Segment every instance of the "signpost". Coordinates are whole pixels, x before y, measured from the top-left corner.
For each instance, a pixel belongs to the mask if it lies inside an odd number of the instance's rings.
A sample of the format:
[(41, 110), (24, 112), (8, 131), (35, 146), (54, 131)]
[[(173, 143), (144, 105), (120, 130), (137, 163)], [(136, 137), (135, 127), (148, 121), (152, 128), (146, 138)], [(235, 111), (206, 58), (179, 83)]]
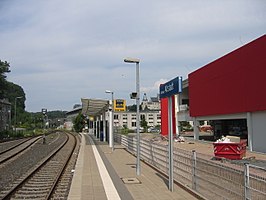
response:
[(172, 105), (172, 96), (174, 95), (182, 92), (182, 77), (177, 77), (168, 82), (164, 84), (161, 84), (160, 87), (160, 98), (168, 98), (168, 135), (169, 143), (168, 141), (169, 168), (169, 184), (168, 186), (170, 191), (173, 191), (173, 128)]
[(42, 108), (43, 120), (43, 129), (47, 128), (46, 127), (47, 119), (47, 109), (43, 108)]
[(117, 99), (115, 100), (114, 101), (114, 111), (117, 112), (126, 111), (126, 100), (122, 99)]

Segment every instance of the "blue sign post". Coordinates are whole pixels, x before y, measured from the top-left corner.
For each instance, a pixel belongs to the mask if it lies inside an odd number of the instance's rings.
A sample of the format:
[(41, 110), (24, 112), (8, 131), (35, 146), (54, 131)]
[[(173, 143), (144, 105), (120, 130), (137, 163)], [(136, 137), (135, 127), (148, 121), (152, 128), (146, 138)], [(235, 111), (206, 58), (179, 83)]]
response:
[(170, 191), (173, 191), (173, 130), (172, 123), (173, 125), (172, 108), (172, 96), (174, 95), (182, 92), (182, 77), (177, 77), (168, 82), (164, 84), (161, 84), (160, 87), (160, 98), (164, 98), (167, 97), (168, 99), (168, 126), (169, 136), (168, 140), (169, 140), (168, 144), (169, 164), (169, 186), (168, 186)]
[(161, 84), (160, 87), (160, 98), (169, 97), (173, 96), (174, 95), (182, 92), (182, 77), (177, 77), (173, 79), (164, 84)]

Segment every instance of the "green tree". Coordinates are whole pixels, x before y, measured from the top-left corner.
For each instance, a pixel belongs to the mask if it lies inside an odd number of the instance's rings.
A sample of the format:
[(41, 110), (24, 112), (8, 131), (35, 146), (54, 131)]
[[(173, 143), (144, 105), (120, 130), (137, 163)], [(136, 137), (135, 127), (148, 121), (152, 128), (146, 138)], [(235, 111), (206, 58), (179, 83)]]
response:
[(74, 128), (76, 132), (81, 132), (84, 127), (84, 123), (85, 119), (84, 114), (83, 116), (80, 112), (76, 118), (75, 117), (74, 124)]
[(140, 126), (144, 128), (144, 132), (147, 132), (148, 124), (147, 126), (147, 121), (145, 119), (145, 115), (142, 115), (141, 117)]
[[(131, 105), (127, 106), (127, 110), (129, 111), (136, 112), (137, 111), (137, 107), (136, 104)], [(141, 104), (139, 107), (139, 110), (141, 110)]]
[[(11, 108), (12, 112), (11, 111), (12, 117), (12, 119), (14, 119), (15, 109), (15, 103), (16, 105), (16, 111), (17, 121), (19, 124), (24, 123), (27, 118), (25, 115), (25, 104), (26, 96), (24, 91), (22, 87), (18, 85), (11, 82), (7, 82), (7, 86), (6, 90), (7, 94), (6, 96), (11, 104)], [(17, 98), (16, 100), (16, 97), (23, 97), (21, 98)]]
[(2, 99), (6, 97), (7, 92), (6, 91), (7, 85), (6, 76), (7, 78), (6, 73), (8, 73), (10, 72), (10, 66), (8, 62), (6, 61), (1, 61), (0, 59), (0, 99)]

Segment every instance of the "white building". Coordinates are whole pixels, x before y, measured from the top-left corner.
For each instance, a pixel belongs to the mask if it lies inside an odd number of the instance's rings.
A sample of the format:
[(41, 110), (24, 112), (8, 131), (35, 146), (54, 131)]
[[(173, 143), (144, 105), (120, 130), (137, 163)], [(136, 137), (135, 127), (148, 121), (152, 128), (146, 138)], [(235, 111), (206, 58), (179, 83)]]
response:
[[(115, 112), (114, 115), (114, 121), (115, 127), (126, 127), (129, 129), (136, 129), (136, 112), (130, 111), (127, 111), (123, 112)], [(160, 125), (161, 125), (161, 112), (158, 110), (141, 110), (140, 113), (140, 120), (142, 120), (144, 118), (147, 123), (148, 127), (154, 127)]]
[(149, 101), (145, 92), (144, 95), (141, 105), (142, 110), (147, 110), (145, 109), (152, 110), (159, 110), (161, 109), (160, 104), (160, 99), (158, 94), (157, 97), (151, 97)]

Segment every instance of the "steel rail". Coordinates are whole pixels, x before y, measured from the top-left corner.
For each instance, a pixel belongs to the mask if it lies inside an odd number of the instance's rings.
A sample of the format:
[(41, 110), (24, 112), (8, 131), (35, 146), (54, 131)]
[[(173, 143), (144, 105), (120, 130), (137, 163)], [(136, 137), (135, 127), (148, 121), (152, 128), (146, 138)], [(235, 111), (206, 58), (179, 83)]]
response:
[[(1, 155), (13, 149), (26, 142), (35, 137), (30, 137), (32, 138), (28, 138), (15, 144), (8, 148), (2, 151), (0, 151), (0, 155)], [(5, 145), (5, 142), (1, 143), (0, 142), (1, 145)], [(13, 140), (14, 143), (16, 141), (14, 140)], [(8, 141), (8, 142), (12, 142), (13, 141)]]
[(26, 176), (21, 179), (19, 183), (12, 187), (2, 198), (3, 200), (7, 200), (11, 198), (14, 193), (21, 187), (22, 187), (24, 183), (32, 177), (33, 177), (35, 173), (39, 171), (43, 166), (51, 160), (51, 158), (63, 148), (68, 141), (69, 140), (69, 136), (67, 134), (67, 139), (56, 149), (49, 155), (45, 158), (43, 159), (41, 163), (29, 172)]
[[(21, 153), (31, 146), (36, 142), (39, 140), (40, 140), (41, 136), (40, 136), (38, 137), (37, 137), (30, 143), (26, 146), (20, 149), (18, 149), (18, 151), (12, 154), (8, 155), (3, 159), (0, 159), (0, 164), (2, 164), (9, 160), (10, 159), (14, 157), (20, 153)], [(32, 138), (28, 140), (17, 145), (16, 146), (9, 149), (1, 153), (0, 154), (2, 158), (4, 155), (4, 154), (8, 153), (8, 152), (13, 150), (24, 144), (32, 139), (34, 138)]]
[(58, 184), (68, 164), (71, 159), (73, 153), (76, 147), (77, 143), (77, 139), (74, 135), (70, 134), (74, 139), (74, 145), (71, 151), (68, 155), (68, 157), (65, 163), (62, 167), (58, 175), (57, 176), (56, 180), (54, 182), (54, 184), (53, 184), (51, 189), (46, 198), (46, 200), (52, 199), (51, 198), (53, 194), (56, 189), (56, 187)]

